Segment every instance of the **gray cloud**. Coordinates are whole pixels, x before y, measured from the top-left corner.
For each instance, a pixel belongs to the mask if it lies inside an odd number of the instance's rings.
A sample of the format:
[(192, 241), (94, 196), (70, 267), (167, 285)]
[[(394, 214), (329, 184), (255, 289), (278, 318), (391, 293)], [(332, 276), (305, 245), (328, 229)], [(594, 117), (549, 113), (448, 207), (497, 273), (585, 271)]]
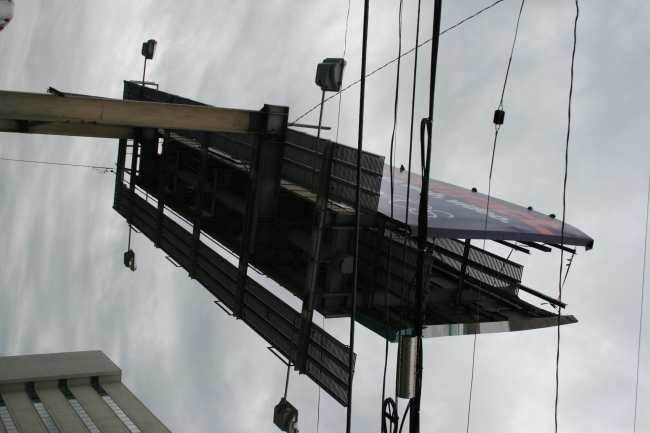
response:
[[(285, 369), (256, 334), (215, 307), (211, 295), (164, 259), (164, 254), (138, 234), (133, 238), (140, 269), (133, 274), (120, 264), (128, 235), (124, 220), (111, 209), (114, 178), (87, 170), (0, 162), (0, 328), (0, 356), (100, 348), (123, 369), (125, 383), (174, 431), (201, 432), (218, 430), (276, 432), (270, 412), (283, 393)], [(649, 153), (647, 142), (648, 108), (648, 6), (635, 2), (600, 1), (581, 2), (568, 185), (567, 220), (596, 239), (595, 250), (577, 255), (563, 296), (580, 323), (563, 328), (560, 373), (560, 428), (564, 431), (618, 432), (632, 429), (637, 337)], [(49, 86), (73, 92), (121, 98), (122, 80), (141, 78), (140, 42), (153, 37), (160, 42), (156, 58), (148, 64), (147, 78), (159, 82), (164, 90), (223, 107), (260, 108), (264, 103), (287, 104), (294, 119), (321, 100), (313, 79), (316, 64), (324, 58), (342, 55), (347, 1), (327, 2), (252, 1), (62, 2), (27, 0), (17, 3), (15, 19), (0, 36), (0, 88), (41, 93)], [(560, 215), (573, 14), (573, 1), (527, 1), (505, 97), (506, 122), (499, 136), (492, 187), (494, 196)], [(486, 191), (493, 134), (492, 113), (498, 103), (520, 2), (509, 0), (441, 37), (434, 133), (433, 178)], [(555, 329), (478, 337), (471, 423), (471, 432), (548, 431), (553, 428)], [(465, 429), (471, 364), (472, 337), (426, 340), (423, 424), (425, 431)], [(0, 157), (112, 166), (116, 157), (117, 141), (0, 134)], [(378, 431), (384, 344), (378, 336), (358, 326), (356, 345), (359, 354), (354, 397), (354, 431)], [(396, 64), (368, 78), (365, 149), (388, 156)], [(368, 70), (374, 69), (397, 55), (397, 2), (372, 1)], [(515, 253), (514, 260), (526, 265), (523, 283), (551, 295), (556, 295), (559, 255), (538, 253), (528, 257)], [(407, 163), (413, 54), (403, 59), (396, 164)], [(317, 386), (292, 372), (289, 399), (299, 407), (302, 431), (316, 430)], [(352, 1), (348, 39), (346, 82), (359, 78), (362, 1)], [(358, 85), (342, 94), (340, 142), (357, 145)], [(343, 431), (346, 412), (326, 394), (321, 394), (321, 431)], [(421, 50), (415, 122), (427, 113), (429, 45)], [(443, 29), (492, 2), (444, 2)], [(644, 336), (639, 395), (641, 409), (649, 397), (648, 335)], [(410, 49), (414, 42), (415, 1), (405, 1), (403, 49)], [(326, 320), (326, 329), (347, 343), (348, 320)], [(431, 1), (423, 5), (421, 40), (431, 37)], [(338, 98), (325, 106), (324, 123), (336, 127)], [(393, 392), (395, 346), (390, 345), (388, 391)], [(296, 307), (301, 304), (272, 283), (268, 287)], [(647, 413), (639, 411), (639, 431), (650, 424)], [(317, 123), (317, 110), (302, 120)]]

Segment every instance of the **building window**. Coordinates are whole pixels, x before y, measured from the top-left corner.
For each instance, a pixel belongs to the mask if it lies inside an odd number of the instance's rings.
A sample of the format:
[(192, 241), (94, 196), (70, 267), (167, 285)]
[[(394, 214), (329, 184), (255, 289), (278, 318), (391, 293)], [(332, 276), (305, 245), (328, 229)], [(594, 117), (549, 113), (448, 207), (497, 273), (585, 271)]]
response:
[(116, 403), (105, 391), (100, 385), (98, 380), (98, 376), (91, 377), (91, 385), (95, 390), (113, 411), (129, 430), (130, 432), (135, 433), (142, 433), (141, 431)]
[(19, 433), (8, 410), (1, 396), (0, 397), (0, 419), (5, 428), (8, 433)]
[(47, 410), (36, 393), (34, 387), (34, 382), (27, 382), (25, 385), (25, 391), (26, 391), (49, 433), (60, 433), (60, 432)]
[(79, 417), (86, 426), (91, 433), (101, 433), (101, 431), (96, 425), (84, 409), (79, 402), (74, 396), (69, 389), (67, 385), (67, 379), (60, 379), (59, 382), (59, 389), (64, 395)]

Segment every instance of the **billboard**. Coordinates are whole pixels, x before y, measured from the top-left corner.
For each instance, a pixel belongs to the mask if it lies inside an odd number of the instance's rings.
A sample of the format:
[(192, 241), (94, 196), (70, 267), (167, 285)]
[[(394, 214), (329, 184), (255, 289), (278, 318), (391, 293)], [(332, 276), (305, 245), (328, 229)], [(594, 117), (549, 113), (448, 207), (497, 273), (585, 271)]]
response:
[[(588, 250), (593, 247), (594, 240), (578, 229), (568, 224), (564, 225), (564, 233), (562, 237), (562, 222), (558, 219), (494, 197), (490, 197), (489, 208), (487, 195), (430, 178), (429, 186), (428, 221), (427, 238), (483, 239), (583, 246)], [(393, 218), (407, 225), (414, 236), (418, 234), (417, 224), (422, 177), (411, 172), (410, 196), (407, 204), (408, 171), (394, 170)], [(378, 212), (390, 217), (391, 205), (390, 165), (385, 165), (382, 181)]]

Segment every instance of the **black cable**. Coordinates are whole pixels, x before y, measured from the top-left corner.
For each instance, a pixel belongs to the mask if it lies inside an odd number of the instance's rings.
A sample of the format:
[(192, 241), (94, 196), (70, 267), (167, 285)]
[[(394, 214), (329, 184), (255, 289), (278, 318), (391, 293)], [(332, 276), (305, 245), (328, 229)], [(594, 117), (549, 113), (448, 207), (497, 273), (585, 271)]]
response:
[[(342, 58), (345, 60), (347, 49), (347, 38), (349, 18), (351, 2), (351, 0), (348, 0), (348, 7), (346, 19), (346, 28), (344, 40), (344, 52)], [(338, 143), (339, 128), (342, 96), (341, 92), (338, 92), (339, 96), (339, 101), (337, 118), (337, 122), (336, 137), (335, 142)]]
[[(489, 216), (489, 208), (491, 196), (491, 186), (496, 148), (500, 128), (503, 118), (499, 123), (495, 115), (495, 130), (488, 183), (488, 189), (484, 229), (484, 235), (482, 251), (485, 252), (487, 227)], [(526, 0), (522, 0), (518, 16), (514, 37), (505, 77), (500, 100), (497, 112), (503, 108), (503, 103), (506, 87), (515, 47), (521, 17), (525, 1)], [(471, 412), (471, 405), (473, 390), (473, 384), (475, 365), (475, 361), (477, 333), (474, 333), (472, 357), (472, 362), (470, 388), (468, 403), (468, 410), (466, 432), (469, 432)], [(480, 301), (482, 284), (482, 280), (479, 280), (479, 288), (478, 292), (479, 298), (477, 302), (475, 321), (479, 323), (480, 317), (479, 311), (481, 303)], [(483, 270), (483, 263), (481, 266), (481, 273)]]
[(645, 237), (643, 264), (643, 273), (642, 280), (641, 301), (639, 327), (638, 349), (637, 358), (636, 385), (635, 396), (634, 426), (634, 432), (636, 432), (637, 409), (638, 401), (638, 390), (639, 378), (640, 362), (643, 315), (644, 297), (644, 290), (646, 269), (646, 265), (648, 233), (648, 225), (650, 213), (650, 177), (649, 179), (646, 212)]
[(411, 401), (408, 402), (410, 403), (408, 403), (402, 418), (402, 421), (400, 425), (399, 432), (397, 433), (402, 433), (403, 425), (404, 427), (404, 422), (411, 406)]
[[(405, 214), (405, 225), (408, 226), (409, 215), (411, 175), (412, 165), (413, 137), (413, 133), (415, 113), (415, 104), (417, 77), (417, 71), (419, 48), (419, 34), (420, 24), (421, 0), (418, 0), (418, 8), (416, 28), (415, 53), (413, 73), (413, 83), (410, 128), (409, 151), (406, 201)], [(400, 305), (400, 334), (398, 338), (401, 336), (401, 331), (403, 328), (403, 323), (402, 321), (404, 309), (404, 280), (406, 269), (406, 260), (403, 260), (402, 277), (402, 284), (401, 291), (402, 297)], [(406, 251), (407, 235), (406, 232), (404, 236), (403, 251), (404, 257), (406, 257)], [(414, 273), (413, 278), (408, 288), (407, 299), (410, 297), (410, 293), (416, 273)], [(397, 394), (398, 384), (396, 376), (396, 396)], [(408, 412), (408, 405), (406, 410)]]
[[(390, 216), (389, 229), (390, 237), (388, 247), (388, 261), (387, 265), (388, 279), (391, 279), (392, 239), (392, 223), (394, 216), (394, 163), (396, 144), (396, 131), (398, 107), (401, 61), (402, 37), (402, 24), (403, 0), (400, 0), (399, 6), (398, 23), (398, 61), (396, 79), (394, 106), (394, 119), (393, 129), (391, 137), (389, 164), (390, 170)], [(385, 336), (385, 356), (382, 391), (382, 402), (386, 401), (385, 395), (386, 385), (387, 364), (389, 348), (388, 332), (389, 328), (388, 324), (389, 318), (388, 289), (389, 285), (387, 283), (385, 291), (385, 317), (386, 321)], [(386, 415), (382, 412), (382, 418)], [(378, 234), (383, 237), (384, 233)]]
[[(475, 17), (485, 11), (504, 1), (505, 0), (497, 0), (496, 2), (489, 6), (481, 10), (469, 17), (452, 26), (440, 33), (441, 35), (465, 22), (470, 19)], [(398, 60), (398, 58), (395, 58), (382, 66), (376, 69), (363, 77), (366, 78), (372, 75), (390, 65)], [(357, 84), (361, 82), (361, 80), (357, 80), (340, 91), (330, 97), (326, 98), (323, 102), (324, 103), (328, 101), (336, 96), (340, 93), (345, 91)], [(407, 55), (421, 47), (426, 44), (430, 42), (433, 38), (427, 40), (401, 55), (402, 58)], [(292, 122), (290, 123), (295, 123), (320, 106), (322, 104), (318, 104)]]
[(78, 167), (87, 168), (91, 168), (97, 172), (102, 174), (108, 172), (115, 173), (114, 169), (109, 167), (92, 166), (88, 165), (75, 164), (59, 163), (38, 161), (17, 159), (6, 158), (0, 157), (0, 160), (18, 162), (30, 163), (50, 165), (65, 166)]
[(358, 142), (356, 169), (355, 219), (354, 238), (353, 289), (351, 303), (350, 333), (348, 367), (348, 403), (346, 421), (346, 432), (351, 433), (352, 398), (354, 367), (353, 369), (354, 355), (354, 342), (356, 314), (356, 305), (358, 278), (358, 269), (360, 226), (361, 173), (362, 156), (363, 146), (363, 128), (365, 101), (365, 91), (367, 48), (369, 12), (369, 0), (364, 0), (363, 36), (362, 45), (361, 78), (359, 117)]
[(503, 87), (499, 107), (500, 110), (503, 106), (503, 100), (510, 69), (513, 55), (517, 37), (520, 20), (525, 1), (526, 0), (522, 0), (518, 17), (515, 33), (511, 50), (510, 58), (509, 59)]
[[(576, 14), (574, 23), (573, 42), (573, 48), (571, 60), (570, 81), (570, 86), (568, 102), (568, 118), (566, 142), (565, 153), (565, 169), (563, 187), (563, 202), (561, 236), (560, 245), (563, 246), (565, 226), (566, 210), (566, 191), (568, 175), (568, 164), (570, 136), (571, 118), (571, 106), (573, 89), (574, 73), (575, 54), (577, 42), (577, 26), (579, 15), (579, 7), (578, 0), (575, 0), (576, 10)], [(555, 407), (555, 433), (558, 431), (558, 412), (559, 390), (559, 370), (560, 348), (560, 343), (561, 307), (558, 311), (557, 336), (556, 369), (556, 384)], [(558, 302), (561, 303), (562, 299), (562, 290), (563, 288), (562, 281), (563, 265), (564, 267), (563, 258), (564, 250), (561, 248), (561, 255), (558, 287), (559, 291)]]
[[(399, 417), (397, 413), (397, 406), (395, 401), (391, 398), (386, 398), (388, 399), (383, 400), (382, 407), (382, 412), (381, 433), (397, 433), (397, 429), (399, 422)], [(391, 423), (389, 428), (388, 423)]]

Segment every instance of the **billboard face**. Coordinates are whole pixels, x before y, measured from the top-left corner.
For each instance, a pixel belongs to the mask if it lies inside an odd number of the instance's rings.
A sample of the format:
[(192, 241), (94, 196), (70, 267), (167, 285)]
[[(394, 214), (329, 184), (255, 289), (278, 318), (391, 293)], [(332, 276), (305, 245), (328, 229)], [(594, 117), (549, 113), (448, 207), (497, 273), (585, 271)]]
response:
[[(564, 225), (564, 233), (562, 237), (562, 221), (541, 213), (494, 197), (490, 197), (488, 210), (488, 196), (437, 180), (429, 180), (428, 222), (427, 237), (432, 238), (480, 239), (528, 242), (537, 242), (578, 246), (584, 246), (589, 250), (593, 245), (594, 240), (578, 229), (568, 224)], [(420, 175), (411, 173), (410, 197), (407, 204), (408, 171), (404, 170), (394, 169), (393, 218), (407, 225), (415, 236), (418, 232), (417, 222), (422, 179)], [(391, 215), (391, 198), (390, 167), (385, 164), (378, 212), (387, 216)]]

